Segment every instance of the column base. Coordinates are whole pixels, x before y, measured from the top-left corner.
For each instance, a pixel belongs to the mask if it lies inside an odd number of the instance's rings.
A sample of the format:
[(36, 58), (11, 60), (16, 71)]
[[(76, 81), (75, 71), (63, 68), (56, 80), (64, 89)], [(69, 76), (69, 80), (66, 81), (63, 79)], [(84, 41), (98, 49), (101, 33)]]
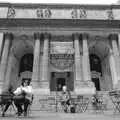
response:
[(113, 86), (113, 89), (118, 90), (120, 90), (120, 80), (118, 80), (117, 84)]
[(3, 89), (3, 84), (4, 83), (0, 82), (0, 95), (2, 93)]
[(47, 81), (40, 81), (37, 87), (33, 87), (34, 94), (45, 95), (49, 95), (50, 93), (49, 82)]
[(74, 89), (75, 87), (74, 91), (76, 95), (82, 94), (81, 95), (83, 94), (84, 95), (90, 95), (95, 94), (96, 90), (94, 85), (93, 82), (89, 81), (75, 81), (75, 85)]
[(46, 88), (35, 88), (37, 89), (33, 89), (33, 93), (36, 95), (50, 95), (50, 90)]

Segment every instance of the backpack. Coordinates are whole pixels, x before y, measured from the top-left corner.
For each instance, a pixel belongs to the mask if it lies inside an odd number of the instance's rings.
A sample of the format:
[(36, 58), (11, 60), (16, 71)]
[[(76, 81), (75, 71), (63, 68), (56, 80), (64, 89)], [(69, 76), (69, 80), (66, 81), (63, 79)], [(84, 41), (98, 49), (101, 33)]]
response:
[(70, 107), (70, 112), (73, 113), (75, 113), (75, 107), (73, 106)]

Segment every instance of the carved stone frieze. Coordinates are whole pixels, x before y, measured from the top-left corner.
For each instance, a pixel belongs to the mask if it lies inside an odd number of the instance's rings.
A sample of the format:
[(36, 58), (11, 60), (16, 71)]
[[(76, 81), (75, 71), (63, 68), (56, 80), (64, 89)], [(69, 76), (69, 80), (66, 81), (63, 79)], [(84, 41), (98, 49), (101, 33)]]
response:
[(9, 7), (11, 8), (8, 8), (7, 18), (14, 18), (16, 13), (15, 14), (15, 9), (13, 7)]
[(86, 9), (82, 8), (78, 9), (79, 10), (75, 9), (72, 9), (71, 14), (72, 19), (86, 19), (87, 17), (87, 13)]
[(82, 7), (79, 11), (79, 17), (82, 19), (86, 19), (87, 17), (87, 11), (83, 8)]
[(72, 19), (74, 19), (78, 18), (78, 14), (77, 9), (72, 9), (71, 14)]
[(44, 18), (42, 19), (46, 18), (50, 18), (52, 14), (50, 9), (42, 9), (38, 8), (36, 11), (37, 18), (42, 18), (40, 19)]
[(112, 9), (111, 9), (107, 11), (107, 14), (108, 20), (114, 20), (114, 17)]

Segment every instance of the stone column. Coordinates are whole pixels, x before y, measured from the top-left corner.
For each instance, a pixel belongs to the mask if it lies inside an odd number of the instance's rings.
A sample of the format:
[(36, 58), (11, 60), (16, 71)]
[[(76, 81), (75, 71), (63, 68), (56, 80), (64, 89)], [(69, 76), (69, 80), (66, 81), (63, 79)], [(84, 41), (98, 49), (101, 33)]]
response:
[(117, 74), (115, 65), (115, 61), (113, 53), (112, 49), (111, 51), (110, 49), (109, 58), (110, 67), (112, 79), (113, 84), (112, 82), (113, 86), (113, 90), (114, 89), (117, 83)]
[(119, 53), (120, 55), (120, 34), (118, 34), (118, 43)]
[(43, 34), (44, 42), (43, 54), (43, 58), (42, 61), (43, 59), (42, 66), (42, 75), (41, 88), (42, 88), (44, 92), (49, 93), (50, 92), (49, 85), (49, 80), (48, 75), (49, 77), (48, 67), (49, 53), (49, 44), (50, 34), (46, 33)]
[(111, 34), (109, 37), (109, 38), (111, 41), (112, 49), (110, 51), (110, 66), (112, 78), (113, 84), (113, 88), (115, 88), (117, 84), (118, 80), (117, 78), (119, 77), (116, 75), (119, 75), (118, 71), (119, 67), (118, 63), (119, 64), (118, 58), (119, 52), (118, 54), (117, 40), (117, 34)]
[(84, 81), (88, 81), (91, 80), (90, 66), (89, 56), (88, 45), (88, 34), (84, 33), (83, 35), (82, 33), (82, 37), (83, 49), (83, 65), (82, 63), (83, 67), (83, 75)]
[(3, 40), (4, 34), (2, 33), (0, 33), (0, 61), (1, 59), (2, 49), (3, 47), (2, 48), (3, 44)]
[[(5, 36), (5, 41), (2, 55), (0, 67), (0, 86), (3, 86), (3, 84), (5, 80), (6, 70), (8, 59), (9, 49), (10, 45), (10, 41), (11, 41), (13, 37), (12, 38), (12, 34), (8, 33), (6, 33)], [(3, 89), (4, 89), (4, 88), (3, 87)]]
[(81, 64), (80, 57), (80, 47), (79, 38), (79, 34), (75, 33), (77, 34), (73, 34), (74, 43), (75, 53), (75, 80), (78, 81), (82, 81), (81, 75), (80, 62)]
[(119, 58), (118, 56), (119, 66), (119, 71), (118, 84), (118, 90), (120, 87), (120, 34), (118, 34), (118, 46), (119, 56), (118, 54)]
[(8, 90), (11, 86), (12, 88), (12, 83), (11, 85), (12, 81), (11, 82), (12, 79), (11, 78), (12, 70), (14, 62), (14, 57), (13, 52), (11, 47), (10, 53), (8, 59), (7, 71), (6, 72), (5, 80), (4, 84), (5, 82), (4, 86), (5, 90)]
[(79, 35), (80, 34), (77, 33), (73, 34), (74, 45), (75, 53), (75, 75), (74, 88), (76, 89), (74, 89), (76, 93), (79, 93), (79, 90), (81, 86), (83, 79), (82, 81), (81, 72), (81, 65), (80, 52), (80, 48)]
[(34, 36), (34, 42), (35, 40), (34, 45), (34, 53), (33, 66), (32, 79), (32, 85), (34, 88), (35, 89), (37, 87), (39, 87), (39, 81), (40, 83), (39, 77), (40, 69), (39, 71), (40, 67), (39, 69), (40, 65), (40, 33), (35, 33)]

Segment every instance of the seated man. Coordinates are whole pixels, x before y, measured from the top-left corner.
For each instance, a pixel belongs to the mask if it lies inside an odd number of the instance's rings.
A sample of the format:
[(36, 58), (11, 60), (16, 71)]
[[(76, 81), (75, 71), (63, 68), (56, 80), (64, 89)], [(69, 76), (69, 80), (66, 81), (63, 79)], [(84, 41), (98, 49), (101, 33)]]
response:
[(0, 102), (1, 107), (3, 107), (2, 111), (2, 115), (4, 118), (5, 114), (5, 113), (8, 109), (10, 105), (14, 105), (12, 103), (13, 98), (12, 87), (9, 88), (9, 89), (2, 92)]
[(62, 96), (62, 100), (61, 103), (64, 107), (64, 112), (67, 112), (68, 108), (70, 105), (70, 100), (71, 96), (69, 91), (68, 91), (66, 86), (63, 86), (62, 93), (61, 98)]
[[(18, 112), (18, 116), (19, 116), (23, 113), (21, 112), (24, 112), (24, 116), (27, 116), (27, 110), (28, 106), (31, 102), (33, 97), (33, 93), (32, 86), (30, 86), (30, 84), (29, 79), (28, 81), (27, 79), (23, 81), (20, 87), (17, 88), (14, 92), (15, 97), (14, 98), (14, 102), (17, 108)], [(22, 109), (22, 105), (24, 105), (24, 110)]]

